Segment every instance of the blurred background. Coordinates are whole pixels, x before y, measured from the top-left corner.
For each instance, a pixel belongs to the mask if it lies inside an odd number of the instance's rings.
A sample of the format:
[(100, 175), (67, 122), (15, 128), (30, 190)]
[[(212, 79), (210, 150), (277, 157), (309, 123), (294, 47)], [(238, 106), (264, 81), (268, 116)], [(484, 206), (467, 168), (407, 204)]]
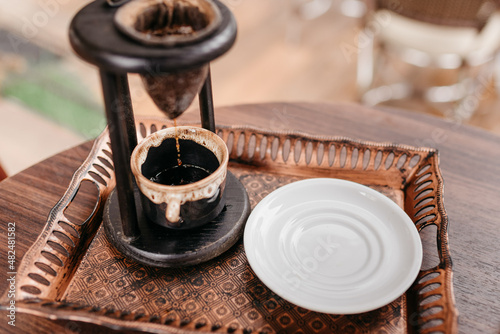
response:
[[(0, 0), (0, 161), (8, 175), (12, 175), (47, 157), (99, 135), (106, 126), (98, 70), (74, 56), (68, 41), (68, 26), (75, 13), (89, 1), (49, 0), (21, 0), (16, 2)], [(356, 79), (359, 48), (359, 35), (363, 28), (364, 3), (353, 0), (223, 0), (233, 12), (238, 22), (238, 38), (234, 47), (225, 55), (211, 64), (215, 106), (276, 101), (357, 102), (359, 98)], [(466, 119), (456, 120), (500, 134), (500, 104), (493, 80), (488, 75), (481, 83), (483, 89), (476, 96), (477, 109)], [(135, 114), (161, 115), (142, 88), (137, 76), (130, 75), (131, 91)], [(410, 109), (415, 112), (447, 117), (447, 113), (419, 98), (384, 105)], [(196, 100), (191, 108), (198, 106)]]

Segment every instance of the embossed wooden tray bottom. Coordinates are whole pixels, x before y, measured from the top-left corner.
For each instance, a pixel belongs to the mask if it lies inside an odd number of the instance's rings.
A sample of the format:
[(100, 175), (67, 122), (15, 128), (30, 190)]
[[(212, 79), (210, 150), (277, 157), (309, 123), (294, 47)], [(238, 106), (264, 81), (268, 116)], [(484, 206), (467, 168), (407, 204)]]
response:
[[(255, 275), (248, 264), (241, 241), (221, 256), (204, 264), (180, 269), (163, 269), (143, 266), (124, 257), (111, 246), (101, 228), (101, 213), (105, 200), (114, 186), (114, 175), (110, 155), (107, 133), (103, 133), (96, 141), (90, 155), (75, 174), (68, 190), (51, 212), (45, 229), (23, 260), (18, 272), (20, 290), (16, 296), (18, 311), (45, 317), (89, 322), (113, 329), (162, 333), (214, 332), (219, 333), (333, 333), (376, 332), (399, 333), (417, 332), (428, 333), (454, 333), (458, 327), (452, 287), (452, 272), (447, 239), (447, 219), (442, 200), (443, 184), (439, 169), (437, 152), (432, 149), (356, 141), (343, 138), (323, 138), (294, 133), (273, 133), (250, 128), (220, 127), (218, 132), (230, 149), (230, 169), (244, 185), (250, 197), (252, 208), (271, 191), (287, 183), (310, 177), (333, 177), (355, 181), (369, 186), (389, 196), (407, 212), (420, 232), (429, 226), (436, 226), (437, 249), (425, 251), (439, 255), (439, 265), (422, 271), (410, 289), (394, 302), (374, 311), (355, 315), (334, 315), (312, 312), (287, 302), (268, 289)], [(158, 129), (171, 125), (159, 119), (138, 120), (138, 134), (141, 139)], [(75, 212), (69, 220), (65, 211), (74, 199), (80, 187), (79, 208), (89, 208), (92, 212), (87, 219), (85, 212)], [(98, 194), (94, 200), (81, 186), (86, 182), (96, 186)]]

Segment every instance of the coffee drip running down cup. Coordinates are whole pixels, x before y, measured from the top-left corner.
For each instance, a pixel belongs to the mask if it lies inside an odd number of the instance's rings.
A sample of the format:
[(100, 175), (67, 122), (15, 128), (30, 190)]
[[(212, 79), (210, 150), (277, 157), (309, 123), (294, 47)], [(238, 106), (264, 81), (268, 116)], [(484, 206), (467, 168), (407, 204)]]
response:
[[(131, 157), (131, 168), (142, 195), (142, 201), (145, 212), (149, 219), (159, 225), (175, 229), (187, 229), (200, 226), (211, 221), (221, 213), (225, 204), (225, 193), (228, 158), (228, 150), (223, 140), (213, 132), (200, 128), (184, 127), (168, 128), (157, 131), (138, 144)], [(175, 144), (176, 136), (181, 143), (181, 155), (182, 165), (178, 166)]]

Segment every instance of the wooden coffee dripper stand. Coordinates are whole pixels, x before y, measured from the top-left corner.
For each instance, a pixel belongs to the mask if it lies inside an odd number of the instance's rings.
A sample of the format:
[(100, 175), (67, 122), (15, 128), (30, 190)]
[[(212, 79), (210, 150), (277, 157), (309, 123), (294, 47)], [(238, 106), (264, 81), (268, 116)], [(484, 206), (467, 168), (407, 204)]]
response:
[[(226, 189), (226, 208), (214, 221), (194, 230), (178, 231), (161, 227), (148, 221), (143, 214), (138, 192), (130, 166), (130, 156), (137, 143), (137, 135), (130, 94), (127, 73), (135, 73), (151, 76), (196, 68), (208, 63), (228, 51), (234, 43), (237, 29), (235, 20), (228, 8), (217, 0), (213, 1), (220, 13), (220, 20), (213, 32), (202, 38), (187, 44), (168, 46), (148, 45), (134, 40), (117, 29), (114, 16), (120, 7), (112, 7), (104, 0), (96, 0), (79, 11), (73, 19), (70, 28), (70, 41), (73, 48), (80, 57), (99, 68), (101, 79), (116, 180), (116, 189), (109, 197), (105, 207), (103, 221), (108, 238), (115, 247), (126, 256), (144, 264), (162, 267), (173, 267), (191, 265), (206, 261), (222, 253), (230, 247), (241, 237), (246, 219), (250, 211), (248, 197), (243, 186), (232, 174), (228, 173)], [(199, 94), (201, 122), (202, 127), (215, 132), (215, 126), (210, 71)]]

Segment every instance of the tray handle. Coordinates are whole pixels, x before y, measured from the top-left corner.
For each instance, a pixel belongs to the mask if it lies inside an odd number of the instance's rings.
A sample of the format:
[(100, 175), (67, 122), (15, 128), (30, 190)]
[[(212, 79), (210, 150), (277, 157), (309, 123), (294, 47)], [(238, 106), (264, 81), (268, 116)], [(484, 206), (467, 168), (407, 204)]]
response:
[[(95, 141), (90, 154), (75, 173), (65, 193), (49, 213), (45, 228), (23, 258), (18, 270), (19, 286), (16, 297), (17, 300), (39, 299), (44, 300), (59, 300), (64, 293), (66, 287), (77, 268), (100, 224), (101, 214), (106, 199), (115, 184), (114, 173), (108, 136), (108, 132), (104, 131)], [(91, 214), (84, 221), (72, 221), (66, 216), (65, 211), (74, 200), (84, 181), (88, 181), (97, 187), (98, 195)]]
[(437, 227), (436, 241), (439, 263), (432, 268), (421, 270), (415, 282), (411, 288), (411, 295), (416, 301), (417, 309), (409, 315), (409, 323), (421, 333), (456, 333), (458, 329), (458, 312), (455, 306), (452, 278), (453, 280), (452, 264), (447, 236), (448, 220), (442, 197), (444, 184), (439, 167), (439, 160), (438, 151), (429, 153), (419, 164), (417, 170), (408, 181), (407, 195), (405, 199), (405, 210), (411, 217), (420, 233), (426, 228), (433, 226)]

